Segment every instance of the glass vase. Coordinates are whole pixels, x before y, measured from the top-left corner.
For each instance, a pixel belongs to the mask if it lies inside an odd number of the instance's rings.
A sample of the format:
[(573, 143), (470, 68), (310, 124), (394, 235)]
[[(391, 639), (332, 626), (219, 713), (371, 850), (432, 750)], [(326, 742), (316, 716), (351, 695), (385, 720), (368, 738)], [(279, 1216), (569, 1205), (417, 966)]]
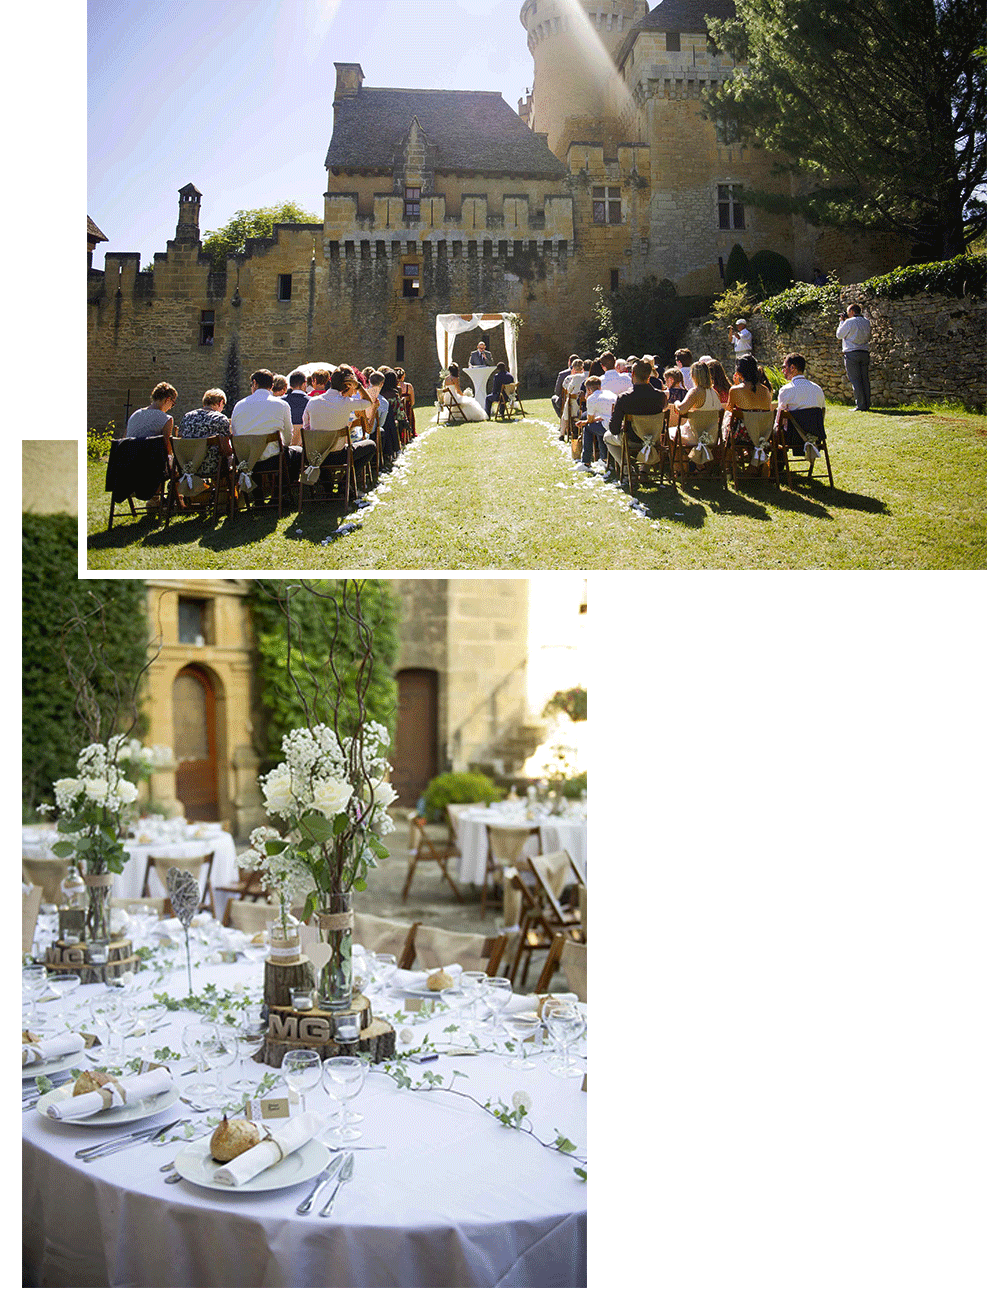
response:
[(353, 918), (351, 893), (329, 894), (318, 912), (320, 938), (329, 948), (331, 954), (319, 972), (319, 1007), (332, 1013), (348, 1010), (352, 1002), (352, 936)]
[(284, 920), (280, 917), (270, 924), (269, 935), (271, 960), (283, 964), (299, 963), (301, 957), (300, 934), (300, 923), (290, 913), (285, 916)]
[(85, 926), (85, 938), (87, 942), (103, 945), (109, 945), (111, 932), (111, 895), (113, 880), (113, 874), (101, 872), (83, 874), (87, 895)]

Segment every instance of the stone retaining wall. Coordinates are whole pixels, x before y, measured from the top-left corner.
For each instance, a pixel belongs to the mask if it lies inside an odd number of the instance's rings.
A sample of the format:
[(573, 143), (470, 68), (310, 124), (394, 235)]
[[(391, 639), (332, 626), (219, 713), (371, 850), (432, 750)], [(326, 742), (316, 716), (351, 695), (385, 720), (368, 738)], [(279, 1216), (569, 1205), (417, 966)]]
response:
[[(840, 304), (857, 302), (872, 325), (870, 380), (874, 407), (958, 400), (972, 406), (987, 407), (987, 302), (971, 298), (958, 299), (926, 293), (895, 300), (868, 297), (858, 285), (841, 289)], [(787, 352), (799, 352), (807, 359), (807, 375), (822, 386), (828, 398), (853, 403), (853, 395), (843, 367), (841, 343), (835, 338), (838, 315), (829, 311), (806, 312), (801, 321), (781, 332), (764, 316), (754, 313), (749, 320), (757, 361), (778, 367)], [(689, 326), (684, 342), (697, 358), (707, 353), (726, 363), (733, 358), (732, 347), (721, 329), (704, 330), (698, 321)]]

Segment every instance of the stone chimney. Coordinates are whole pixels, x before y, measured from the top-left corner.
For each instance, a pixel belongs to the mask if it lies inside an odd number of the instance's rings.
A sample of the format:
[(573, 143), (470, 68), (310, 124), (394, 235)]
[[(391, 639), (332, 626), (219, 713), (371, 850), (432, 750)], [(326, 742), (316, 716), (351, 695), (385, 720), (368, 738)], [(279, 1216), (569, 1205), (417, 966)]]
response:
[(334, 104), (342, 99), (356, 97), (359, 93), (364, 80), (364, 75), (361, 65), (346, 63), (334, 63), (337, 77), (334, 100)]
[(193, 184), (189, 183), (179, 191), (179, 215), (175, 238), (177, 244), (194, 244), (200, 241), (199, 224), (199, 213), (201, 194)]

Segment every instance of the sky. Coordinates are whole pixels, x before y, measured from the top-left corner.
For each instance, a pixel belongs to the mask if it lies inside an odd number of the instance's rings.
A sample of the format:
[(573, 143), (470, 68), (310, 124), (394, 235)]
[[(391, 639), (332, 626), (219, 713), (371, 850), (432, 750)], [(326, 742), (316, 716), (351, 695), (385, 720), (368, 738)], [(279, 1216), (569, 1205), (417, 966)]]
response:
[(294, 200), (321, 218), (326, 180), (324, 160), (333, 129), (334, 62), (361, 63), (366, 85), (500, 91), (513, 110), (533, 80), (533, 65), (520, 19), (521, 0), (202, 0), (163, 0), (153, 6), (131, 0), (90, 0), (88, 7), (87, 211), (109, 240), (95, 249), (94, 266), (102, 267), (102, 252), (139, 252), (143, 266), (174, 237), (180, 187), (191, 181), (201, 191), (200, 232), (218, 228), (238, 211)]

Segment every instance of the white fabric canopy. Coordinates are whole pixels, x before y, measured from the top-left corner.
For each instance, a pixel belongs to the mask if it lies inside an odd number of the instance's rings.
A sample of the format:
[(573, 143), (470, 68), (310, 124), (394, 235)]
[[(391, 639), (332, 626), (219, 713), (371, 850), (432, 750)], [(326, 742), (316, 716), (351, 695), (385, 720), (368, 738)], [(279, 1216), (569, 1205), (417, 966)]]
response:
[(438, 356), (443, 368), (448, 368), (455, 338), (461, 333), (477, 329), (489, 330), (503, 324), (508, 366), (512, 375), (517, 379), (516, 332), (511, 316), (498, 313), (487, 313), (470, 315), (442, 314), (436, 316), (436, 343)]

